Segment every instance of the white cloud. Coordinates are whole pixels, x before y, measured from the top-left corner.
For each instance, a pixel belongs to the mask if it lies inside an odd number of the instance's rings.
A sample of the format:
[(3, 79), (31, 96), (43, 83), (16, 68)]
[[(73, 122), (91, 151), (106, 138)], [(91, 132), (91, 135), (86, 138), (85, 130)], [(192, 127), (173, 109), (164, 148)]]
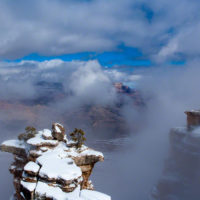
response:
[(115, 91), (111, 81), (108, 76), (104, 72), (101, 67), (97, 62), (98, 61), (92, 61), (85, 63), (85, 65), (80, 67), (74, 72), (71, 74), (69, 85), (67, 85), (74, 95), (82, 101), (85, 102), (89, 103), (102, 104), (107, 105), (105, 104), (113, 103), (115, 98)]
[[(8, 62), (0, 62), (0, 81), (1, 85), (0, 89), (1, 95), (0, 99), (16, 99), (31, 98), (36, 97), (38, 92), (37, 90), (36, 83), (40, 81), (53, 82), (53, 83), (58, 82), (63, 84), (65, 92), (72, 95), (69, 100), (78, 104), (97, 104), (101, 104), (106, 105), (114, 103), (116, 99), (116, 92), (113, 86), (113, 82), (119, 82), (134, 81), (139, 78), (133, 74), (127, 74), (115, 71), (104, 70), (97, 60), (83, 62), (81, 61), (75, 61), (67, 62), (57, 59), (54, 60), (44, 61), (42, 62), (34, 61)], [(6, 93), (7, 89), (9, 92)]]
[[(163, 0), (159, 1), (118, 0), (112, 1), (103, 0), (99, 1), (95, 0), (89, 1), (51, 1), (45, 0), (41, 1), (37, 0), (21, 0), (16, 3), (12, 1), (2, 0), (0, 3), (0, 22), (1, 26), (0, 39), (0, 58), (17, 58), (35, 52), (44, 55), (57, 55), (76, 52), (89, 51), (103, 51), (116, 49), (119, 44), (123, 43), (128, 46), (138, 47), (145, 53), (152, 56), (165, 57), (171, 56), (175, 53), (179, 52), (188, 54), (193, 56), (200, 53), (198, 42), (199, 40), (199, 17), (200, 2), (192, 0), (171, 0), (167, 1)], [(151, 19), (145, 16), (149, 14), (147, 10), (153, 13)], [(177, 43), (177, 47), (171, 44), (174, 39)]]

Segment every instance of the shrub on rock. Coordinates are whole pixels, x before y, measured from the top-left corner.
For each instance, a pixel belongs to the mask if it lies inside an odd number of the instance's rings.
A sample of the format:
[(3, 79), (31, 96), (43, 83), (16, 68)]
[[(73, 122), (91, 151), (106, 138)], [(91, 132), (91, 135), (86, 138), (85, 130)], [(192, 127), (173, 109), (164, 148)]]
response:
[(36, 128), (35, 128), (31, 126), (27, 126), (25, 129), (25, 133), (20, 134), (18, 137), (19, 140), (23, 140), (26, 141), (31, 138), (35, 137), (35, 135), (37, 132), (36, 133)]
[(85, 136), (84, 138), (85, 133), (82, 129), (78, 129), (76, 127), (72, 133), (70, 133), (71, 138), (75, 143), (75, 145), (77, 149), (80, 148), (81, 148), (81, 147), (84, 143), (86, 140)]

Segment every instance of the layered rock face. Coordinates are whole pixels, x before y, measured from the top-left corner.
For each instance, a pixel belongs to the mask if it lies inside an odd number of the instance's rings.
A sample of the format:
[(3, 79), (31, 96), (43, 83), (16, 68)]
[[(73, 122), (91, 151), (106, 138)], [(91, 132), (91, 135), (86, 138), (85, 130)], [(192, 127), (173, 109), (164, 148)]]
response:
[(200, 112), (192, 110), (193, 111), (186, 111), (187, 117), (187, 126), (183, 127), (179, 127), (171, 129), (170, 134), (170, 154), (168, 159), (166, 162), (162, 178), (161, 178), (156, 186), (153, 191), (153, 195), (154, 199), (159, 200), (190, 200), (188, 199), (195, 200), (199, 200), (200, 196), (200, 191), (199, 189), (200, 181), (200, 123), (199, 117)]
[(111, 197), (102, 193), (94, 191), (92, 183), (89, 179), (96, 162), (104, 160), (103, 154), (87, 147), (83, 145), (78, 149), (73, 145), (73, 141), (68, 141), (66, 136), (64, 127), (60, 124), (54, 123), (51, 130), (46, 129), (39, 131), (33, 136), (29, 138), (25, 137), (18, 137), (21, 139), (13, 140), (8, 140), (1, 144), (1, 151), (12, 153), (14, 156), (14, 161), (10, 167), (10, 171), (14, 177), (15, 194), (12, 198), (16, 200), (64, 200), (111, 200)]

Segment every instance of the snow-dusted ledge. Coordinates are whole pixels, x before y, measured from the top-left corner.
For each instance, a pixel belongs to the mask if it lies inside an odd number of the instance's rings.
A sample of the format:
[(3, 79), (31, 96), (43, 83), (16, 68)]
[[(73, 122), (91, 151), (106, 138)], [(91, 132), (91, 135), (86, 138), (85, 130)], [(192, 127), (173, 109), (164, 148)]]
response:
[(1, 151), (8, 152), (14, 154), (14, 161), (10, 167), (10, 171), (14, 176), (14, 184), (16, 192), (12, 199), (19, 200), (20, 199), (31, 200), (39, 199), (66, 200), (111, 200), (111, 197), (105, 194), (93, 190), (93, 186), (91, 181), (89, 178), (95, 163), (99, 161), (103, 161), (104, 157), (102, 153), (94, 150), (84, 145), (77, 150), (73, 141), (68, 140), (64, 133), (65, 129), (61, 124), (54, 123), (51, 130), (45, 129), (37, 132), (35, 135), (25, 139), (10, 140), (6, 141), (1, 144)]

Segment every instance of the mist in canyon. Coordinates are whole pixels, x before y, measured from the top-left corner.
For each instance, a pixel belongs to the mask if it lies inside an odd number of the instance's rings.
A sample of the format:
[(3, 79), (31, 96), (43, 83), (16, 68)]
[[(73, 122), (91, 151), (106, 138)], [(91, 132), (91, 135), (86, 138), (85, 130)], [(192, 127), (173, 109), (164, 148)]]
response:
[[(92, 179), (96, 189), (111, 195), (114, 200), (119, 200), (124, 199), (128, 200), (137, 199), (143, 200), (152, 199), (151, 193), (155, 185), (161, 176), (164, 168), (164, 164), (169, 154), (169, 131), (172, 127), (185, 125), (186, 118), (183, 113), (186, 109), (199, 108), (200, 96), (197, 91), (200, 84), (200, 80), (198, 75), (200, 72), (196, 61), (190, 62), (187, 66), (171, 68), (167, 66), (159, 68), (152, 68), (141, 71), (134, 71), (134, 73), (118, 72), (114, 70), (108, 71), (102, 68), (97, 61), (85, 62), (66, 63), (58, 61), (40, 63), (21, 63), (21, 69), (16, 72), (17, 67), (13, 63), (11, 68), (5, 66), (4, 71), (4, 75), (1, 74), (1, 91), (3, 91), (0, 102), (4, 102), (1, 114), (0, 113), (2, 135), (0, 141), (8, 139), (16, 138), (18, 134), (22, 132), (25, 127), (31, 123), (38, 129), (43, 128), (51, 128), (51, 123), (55, 121), (63, 123), (68, 128), (66, 133), (73, 128), (73, 126), (86, 128), (87, 145), (101, 151), (105, 154), (105, 162), (97, 164), (92, 175)], [(63, 119), (63, 113), (74, 113), (74, 109), (78, 112), (81, 107), (87, 105), (93, 105), (103, 107), (108, 107), (116, 104), (118, 100), (116, 92), (113, 87), (113, 82), (136, 82), (136, 88), (140, 93), (145, 104), (139, 107), (133, 103), (129, 96), (125, 98), (125, 102), (120, 110), (120, 116), (122, 116), (128, 128), (126, 132), (120, 133), (114, 132), (108, 128), (103, 132), (100, 133), (92, 132), (89, 125), (78, 119), (69, 124)], [(30, 110), (29, 105), (24, 107), (20, 104), (26, 100), (31, 101), (39, 93), (35, 83), (41, 80), (51, 82), (57, 80), (63, 84), (63, 91), (69, 95), (65, 98), (57, 99), (44, 107), (40, 106), (34, 109), (34, 113)], [(8, 199), (13, 190), (12, 183), (12, 178), (8, 171), (9, 163), (12, 160), (10, 155), (1, 153), (1, 176), (4, 181), (0, 188), (1, 194), (4, 195), (3, 199)], [(23, 74), (22, 78), (14, 83), (19, 73)], [(138, 74), (141, 78), (138, 80), (134, 79)], [(28, 84), (21, 83), (28, 80)], [(41, 69), (42, 65), (47, 67)]]

